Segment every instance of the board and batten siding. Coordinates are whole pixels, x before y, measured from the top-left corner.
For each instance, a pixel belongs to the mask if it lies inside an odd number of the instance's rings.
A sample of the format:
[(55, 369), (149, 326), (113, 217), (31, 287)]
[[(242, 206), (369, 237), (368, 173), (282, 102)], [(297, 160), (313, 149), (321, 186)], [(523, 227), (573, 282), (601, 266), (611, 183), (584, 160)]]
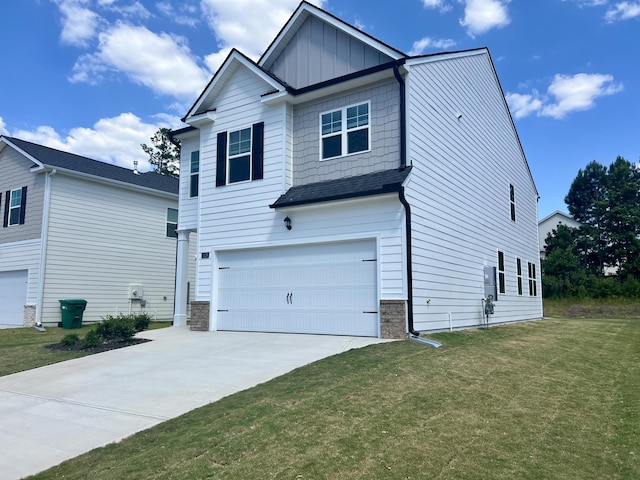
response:
[(311, 15), (304, 22), (271, 67), (271, 72), (295, 88), (300, 88), (392, 61), (390, 57), (318, 18)]
[[(413, 168), (407, 188), (407, 196), (412, 206), (414, 293), (414, 321), (416, 330), (449, 329), (449, 318), (453, 328), (483, 324), (484, 266), (497, 266), (497, 251), (505, 254), (506, 294), (499, 294), (491, 322), (524, 320), (542, 317), (542, 291), (538, 247), (537, 218), (537, 194), (487, 52), (413, 63), (408, 66), (409, 158)], [(529, 261), (536, 265), (537, 296), (529, 296), (527, 267)], [(522, 261), (523, 296), (517, 294), (516, 258)], [(510, 220), (510, 185), (514, 185), (516, 197), (516, 222)]]
[(81, 298), (89, 302), (83, 316), (86, 322), (100, 321), (104, 316), (141, 310), (138, 302), (129, 303), (129, 284), (142, 285), (147, 306), (143, 310), (160, 320), (171, 320), (173, 313), (175, 274), (176, 238), (166, 238), (166, 217), (168, 208), (177, 208), (177, 198), (138, 192), (133, 190), (58, 174), (52, 177), (50, 211), (43, 305), (43, 322), (60, 321), (59, 299)]

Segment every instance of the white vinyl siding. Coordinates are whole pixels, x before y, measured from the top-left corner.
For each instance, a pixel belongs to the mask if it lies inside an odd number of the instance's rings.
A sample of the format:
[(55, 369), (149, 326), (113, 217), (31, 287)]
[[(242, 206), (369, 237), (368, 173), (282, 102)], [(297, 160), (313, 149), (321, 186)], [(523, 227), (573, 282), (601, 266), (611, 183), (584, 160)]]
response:
[[(454, 328), (477, 325), (482, 322), (483, 272), (485, 266), (496, 266), (496, 250), (504, 251), (505, 258), (537, 258), (537, 193), (522, 153), (505, 103), (487, 53), (479, 52), (438, 57), (409, 63), (408, 88), (409, 141), (408, 156), (414, 165), (405, 192), (412, 206), (414, 294), (414, 318), (416, 330), (448, 329), (450, 317)], [(542, 317), (542, 305), (539, 298), (517, 295), (516, 263), (505, 261), (506, 294), (501, 295), (491, 322), (510, 321), (538, 318)], [(513, 222), (504, 208), (509, 195), (505, 190), (505, 178), (517, 186), (518, 222)]]
[(180, 191), (179, 216), (178, 223), (181, 229), (195, 229), (197, 224), (197, 213), (199, 197), (190, 197), (191, 183), (190, 165), (191, 159), (191, 153), (200, 150), (198, 135), (193, 133), (185, 138), (181, 138), (181, 158)]
[[(129, 284), (142, 285), (147, 306), (144, 310), (160, 320), (170, 320), (173, 314), (176, 244), (176, 238), (166, 238), (167, 208), (177, 208), (177, 200), (151, 194), (142, 194), (126, 188), (115, 188), (109, 185), (77, 179), (58, 174), (52, 178), (52, 185), (43, 306), (43, 323), (59, 318), (59, 299), (82, 298), (88, 302), (83, 318), (89, 322), (98, 321), (107, 314), (142, 310), (138, 302), (129, 303)], [(114, 240), (113, 232), (118, 232), (118, 239)]]

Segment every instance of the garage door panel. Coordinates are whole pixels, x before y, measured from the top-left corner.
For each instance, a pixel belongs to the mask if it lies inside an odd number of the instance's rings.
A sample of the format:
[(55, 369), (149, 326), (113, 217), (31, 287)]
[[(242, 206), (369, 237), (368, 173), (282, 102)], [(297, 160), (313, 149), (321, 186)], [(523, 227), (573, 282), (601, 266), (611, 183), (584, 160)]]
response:
[(377, 265), (375, 259), (375, 241), (358, 241), (219, 253), (218, 298), (218, 328), (222, 330), (235, 330), (378, 336)]
[(0, 272), (0, 324), (17, 325), (23, 325), (24, 308), (27, 298), (28, 274), (28, 270), (19, 270), (17, 271)]

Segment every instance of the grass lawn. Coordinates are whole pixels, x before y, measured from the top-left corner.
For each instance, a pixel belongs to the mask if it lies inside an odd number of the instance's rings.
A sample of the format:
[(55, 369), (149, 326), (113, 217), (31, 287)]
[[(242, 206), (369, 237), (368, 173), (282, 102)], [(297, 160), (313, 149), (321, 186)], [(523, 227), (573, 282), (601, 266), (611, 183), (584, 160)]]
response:
[(369, 479), (640, 479), (640, 320), (547, 320), (479, 330), (432, 335), (444, 344), (436, 350), (408, 341), (381, 344), (327, 358), (246, 391), (241, 392), (130, 437), (124, 441), (95, 450), (34, 477), (40, 479)]
[[(46, 345), (59, 342), (63, 336), (73, 333), (77, 334), (82, 338), (95, 325), (84, 325), (78, 329), (66, 329), (55, 327), (46, 327), (46, 332), (39, 332), (32, 328), (0, 329), (0, 376), (7, 375), (87, 355), (85, 352), (57, 351), (46, 348)], [(151, 322), (149, 329), (161, 328), (170, 325), (170, 322)]]

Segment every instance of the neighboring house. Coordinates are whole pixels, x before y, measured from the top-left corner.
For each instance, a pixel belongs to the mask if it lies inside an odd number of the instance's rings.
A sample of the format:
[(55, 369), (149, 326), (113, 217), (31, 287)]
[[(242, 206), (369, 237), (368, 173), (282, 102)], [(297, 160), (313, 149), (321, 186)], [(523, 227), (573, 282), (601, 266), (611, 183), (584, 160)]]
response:
[(145, 311), (158, 319), (171, 320), (174, 309), (174, 300), (178, 180), (154, 173), (138, 173), (130, 170), (2, 135), (0, 139), (0, 168), (3, 173), (0, 183), (0, 211), (3, 215), (3, 223), (0, 229), (0, 324), (31, 325), (35, 322), (56, 323), (61, 319), (59, 299), (85, 299), (88, 303), (83, 318), (87, 322), (99, 321), (104, 315)]
[(545, 242), (548, 235), (558, 228), (558, 226), (562, 224), (571, 228), (579, 228), (582, 224), (574, 219), (568, 214), (557, 210), (539, 221), (538, 225), (539, 235), (539, 243), (540, 255), (543, 260), (545, 257)]
[[(538, 194), (487, 48), (411, 57), (303, 1), (257, 63), (233, 49), (183, 120), (189, 126), (172, 133), (182, 141), (176, 304), (182, 306), (187, 291), (188, 245), (197, 242), (196, 300), (192, 305), (191, 321), (208, 329), (397, 337), (420, 331), (470, 327), (484, 324), (483, 299), (490, 291), (497, 295), (492, 323), (542, 318), (537, 219)], [(174, 324), (185, 324), (187, 317), (184, 307), (175, 311)]]

